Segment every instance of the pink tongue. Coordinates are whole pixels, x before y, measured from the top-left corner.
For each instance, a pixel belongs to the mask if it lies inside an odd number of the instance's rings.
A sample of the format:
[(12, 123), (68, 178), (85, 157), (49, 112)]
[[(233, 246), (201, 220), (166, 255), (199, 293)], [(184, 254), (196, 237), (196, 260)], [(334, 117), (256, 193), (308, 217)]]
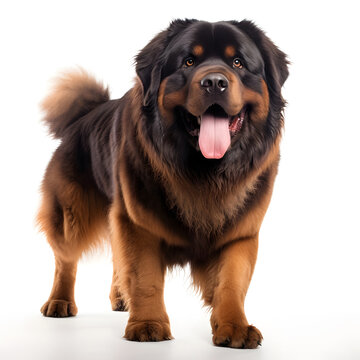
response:
[(231, 140), (229, 128), (229, 121), (228, 117), (216, 117), (211, 114), (204, 114), (201, 118), (199, 138), (199, 146), (202, 154), (205, 158), (212, 159), (219, 159), (223, 157), (230, 145)]

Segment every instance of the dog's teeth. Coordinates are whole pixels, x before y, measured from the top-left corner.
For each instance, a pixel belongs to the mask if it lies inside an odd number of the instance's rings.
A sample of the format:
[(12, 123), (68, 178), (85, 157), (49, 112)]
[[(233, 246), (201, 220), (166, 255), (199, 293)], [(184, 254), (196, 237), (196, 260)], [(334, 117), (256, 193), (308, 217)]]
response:
[(199, 124), (200, 126), (201, 118), (199, 115), (197, 118), (198, 126)]

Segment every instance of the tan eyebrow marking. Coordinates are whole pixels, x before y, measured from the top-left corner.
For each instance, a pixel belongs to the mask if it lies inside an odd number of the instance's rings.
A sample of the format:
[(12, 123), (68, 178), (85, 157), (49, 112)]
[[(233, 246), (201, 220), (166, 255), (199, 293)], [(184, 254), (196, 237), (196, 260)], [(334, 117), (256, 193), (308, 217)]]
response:
[(234, 56), (236, 52), (234, 47), (230, 45), (226, 47), (225, 50), (225, 55), (228, 57), (232, 57)]
[(200, 56), (204, 53), (204, 49), (201, 45), (197, 45), (195, 46), (194, 46), (193, 50), (193, 54), (196, 56)]

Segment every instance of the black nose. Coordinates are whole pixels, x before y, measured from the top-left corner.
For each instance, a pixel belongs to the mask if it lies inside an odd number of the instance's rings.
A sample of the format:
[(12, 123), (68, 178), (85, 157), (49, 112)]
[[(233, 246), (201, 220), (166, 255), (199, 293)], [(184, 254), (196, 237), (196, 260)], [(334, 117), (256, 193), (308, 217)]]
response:
[(228, 79), (222, 74), (220, 73), (211, 73), (207, 75), (201, 80), (200, 84), (207, 92), (212, 94), (224, 92), (227, 88), (229, 83)]

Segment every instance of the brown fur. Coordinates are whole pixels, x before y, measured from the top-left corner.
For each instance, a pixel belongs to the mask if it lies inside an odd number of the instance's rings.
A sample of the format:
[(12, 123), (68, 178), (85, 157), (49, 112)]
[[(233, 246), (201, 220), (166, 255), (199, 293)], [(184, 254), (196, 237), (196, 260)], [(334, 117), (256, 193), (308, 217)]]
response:
[(204, 51), (203, 47), (201, 45), (197, 45), (196, 46), (195, 45), (193, 49), (193, 53), (195, 56), (199, 56), (198, 57), (203, 55)]
[(235, 56), (236, 52), (234, 47), (232, 46), (227, 46), (225, 49), (225, 54), (227, 57), (231, 57), (230, 58)]
[(254, 91), (247, 88), (242, 89), (242, 97), (245, 103), (251, 104), (254, 108), (252, 116), (252, 121), (264, 122), (268, 113), (269, 109), (269, 94), (268, 89), (266, 83), (262, 80), (262, 93), (260, 94)]
[[(129, 310), (130, 315), (124, 336), (129, 340), (152, 341), (171, 339), (170, 325), (163, 298), (166, 267), (190, 263), (194, 284), (201, 290), (204, 303), (212, 308), (211, 322), (214, 344), (241, 348), (255, 348), (261, 343), (262, 335), (254, 326), (249, 326), (244, 310), (244, 301), (256, 262), (259, 230), (270, 200), (278, 166), (282, 119), (279, 114), (279, 129), (266, 142), (260, 135), (254, 138), (238, 162), (232, 162), (230, 156), (212, 170), (210, 161), (202, 159), (195, 147), (179, 153), (172, 147), (183, 136), (178, 127), (177, 108), (182, 105), (195, 116), (202, 114), (208, 106), (199, 82), (207, 73), (220, 72), (229, 79), (229, 87), (221, 102), (236, 115), (246, 104), (251, 110), (239, 135), (234, 135), (229, 153), (235, 153), (240, 139), (262, 130), (274, 111), (274, 86), (269, 86), (263, 78), (256, 89), (240, 81), (236, 71), (219, 64), (200, 66), (187, 83), (174, 88), (174, 80), (169, 76), (156, 81), (156, 66), (151, 72), (151, 82), (147, 82), (145, 70), (150, 62), (148, 52), (171, 38), (163, 32), (151, 42), (138, 57), (138, 77), (134, 86), (121, 100), (108, 100), (108, 91), (82, 70), (65, 75), (56, 82), (53, 92), (44, 101), (45, 120), (54, 136), (62, 140), (47, 168), (42, 185), (43, 201), (37, 217), (39, 224), (54, 252), (56, 268), (53, 287), (48, 300), (41, 309), (44, 316), (61, 317), (72, 316), (77, 313), (74, 296), (77, 263), (82, 254), (110, 236), (114, 269), (110, 297), (113, 310)], [(179, 31), (189, 25), (191, 21), (170, 26), (169, 33)], [(197, 56), (206, 56), (206, 46), (198, 45), (193, 49)], [(155, 97), (152, 116), (143, 105)], [(232, 56), (234, 48), (229, 45), (219, 53)], [(192, 158), (185, 158), (188, 150), (198, 161), (192, 169)], [(157, 134), (157, 127), (150, 127), (161, 122), (161, 135)], [(182, 169), (181, 161), (186, 161), (190, 168)], [(150, 93), (157, 84), (156, 95)]]

